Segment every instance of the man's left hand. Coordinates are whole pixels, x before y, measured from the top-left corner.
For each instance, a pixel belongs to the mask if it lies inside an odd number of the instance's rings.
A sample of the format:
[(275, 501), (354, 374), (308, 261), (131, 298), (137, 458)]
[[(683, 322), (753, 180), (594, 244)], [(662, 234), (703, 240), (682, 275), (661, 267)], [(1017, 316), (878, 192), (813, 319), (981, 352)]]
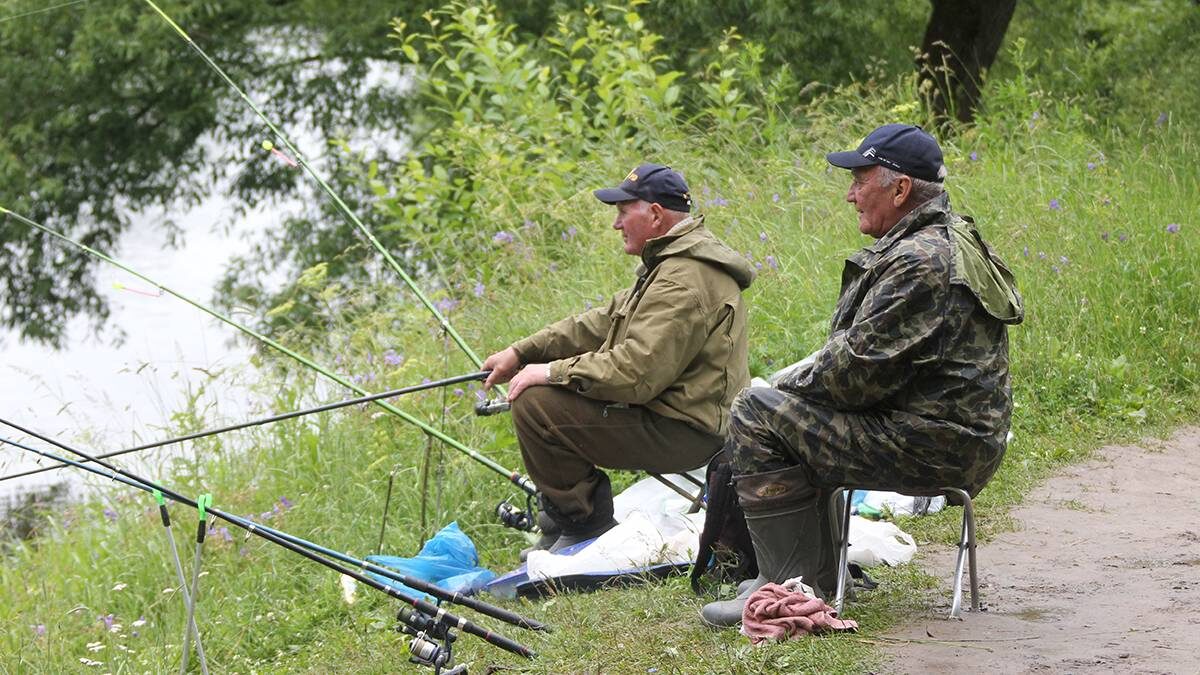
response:
[(549, 385), (549, 364), (531, 364), (524, 367), (510, 382), (507, 400), (511, 402), (516, 400), (527, 387)]

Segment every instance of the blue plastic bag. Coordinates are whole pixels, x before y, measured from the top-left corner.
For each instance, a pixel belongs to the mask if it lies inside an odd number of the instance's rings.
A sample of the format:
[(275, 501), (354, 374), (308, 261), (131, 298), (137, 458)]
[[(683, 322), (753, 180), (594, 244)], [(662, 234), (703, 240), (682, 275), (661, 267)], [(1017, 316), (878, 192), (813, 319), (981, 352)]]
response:
[[(404, 575), (432, 583), (446, 590), (470, 595), (474, 593), (496, 577), (494, 572), (478, 566), (479, 560), (476, 547), (473, 542), (458, 526), (456, 522), (452, 522), (427, 541), (415, 558), (379, 555), (366, 557), (367, 561), (393, 569)], [(430, 597), (399, 582), (369, 573), (375, 579), (413, 597)]]

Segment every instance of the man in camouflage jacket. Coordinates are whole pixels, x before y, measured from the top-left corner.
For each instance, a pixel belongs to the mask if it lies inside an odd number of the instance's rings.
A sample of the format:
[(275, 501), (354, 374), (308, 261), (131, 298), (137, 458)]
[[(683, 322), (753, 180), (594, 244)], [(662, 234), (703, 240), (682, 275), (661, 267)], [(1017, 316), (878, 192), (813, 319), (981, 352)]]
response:
[(736, 625), (747, 595), (763, 584), (800, 576), (820, 594), (836, 593), (837, 570), (834, 529), (827, 508), (830, 491), (842, 485), (905, 492), (960, 486), (974, 496), (994, 474), (1004, 454), (1012, 407), (1009, 382), (1007, 325), (1021, 322), (1024, 312), (1009, 269), (991, 253), (970, 220), (953, 213), (941, 184), (945, 174), (937, 141), (918, 127), (894, 124), (874, 130), (855, 151), (829, 154), (830, 163), (854, 172), (847, 200), (858, 209), (860, 230), (878, 241), (847, 259), (829, 339), (808, 364), (785, 376), (774, 388), (749, 388), (735, 400), (727, 446), (734, 468), (736, 490), (750, 529), (761, 575), (733, 601), (711, 603), (702, 610), (703, 620), (714, 625)]
[(646, 163), (630, 173), (620, 187), (597, 190), (595, 196), (619, 209), (613, 227), (623, 234), (625, 252), (642, 258), (634, 285), (616, 294), (607, 305), (561, 320), (489, 357), (482, 365), (493, 371), (484, 386), (513, 379), (508, 396), (526, 469), (542, 494), (542, 508), (562, 533), (539, 542), (553, 552), (603, 533), (614, 524), (612, 494), (607, 475), (596, 467), (666, 472), (689, 470), (704, 464), (723, 444), (733, 397), (749, 383), (746, 308), (740, 293), (752, 283), (754, 273), (747, 261), (704, 228), (703, 217), (689, 217), (691, 203), (683, 176), (664, 166)]

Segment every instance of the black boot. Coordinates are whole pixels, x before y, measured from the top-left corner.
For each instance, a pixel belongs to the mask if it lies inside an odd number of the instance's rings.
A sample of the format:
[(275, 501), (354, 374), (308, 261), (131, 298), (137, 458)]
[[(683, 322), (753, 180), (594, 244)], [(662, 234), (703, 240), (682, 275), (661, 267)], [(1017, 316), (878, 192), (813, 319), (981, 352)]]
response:
[(708, 603), (701, 611), (702, 621), (714, 626), (732, 626), (740, 623), (744, 606), (750, 595), (767, 582), (780, 583), (798, 575), (820, 595), (820, 579), (828, 573), (821, 567), (828, 560), (831, 547), (825, 540), (826, 526), (820, 522), (823, 510), (817, 509), (818, 491), (811, 486), (804, 471), (797, 466), (781, 470), (738, 476), (735, 483), (757, 557), (760, 575), (733, 600)]
[(561, 529), (557, 522), (546, 512), (543, 499), (539, 494), (539, 503), (542, 504), (539, 508), (537, 519), (537, 523), (540, 533), (538, 540), (532, 545), (520, 551), (519, 556), (520, 561), (524, 562), (530, 553), (537, 550), (549, 550), (561, 535)]
[(600, 536), (617, 525), (613, 517), (614, 510), (612, 489), (608, 476), (599, 471), (600, 480), (592, 495), (593, 512), (584, 520), (573, 520), (563, 517), (559, 511), (546, 500), (546, 510), (561, 526), (561, 534), (549, 549), (550, 553), (557, 553), (563, 549)]

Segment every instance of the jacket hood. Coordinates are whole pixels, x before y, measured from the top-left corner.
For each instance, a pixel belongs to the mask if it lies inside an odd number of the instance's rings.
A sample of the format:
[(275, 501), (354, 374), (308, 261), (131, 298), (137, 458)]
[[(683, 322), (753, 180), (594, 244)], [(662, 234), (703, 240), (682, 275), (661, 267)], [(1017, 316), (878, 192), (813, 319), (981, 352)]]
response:
[(663, 259), (676, 256), (688, 257), (718, 266), (731, 276), (742, 290), (749, 288), (757, 273), (744, 257), (720, 241), (703, 225), (704, 216), (694, 216), (681, 221), (665, 235), (647, 241), (641, 255), (642, 263), (638, 270), (639, 277), (657, 265)]
[(879, 255), (902, 238), (928, 225), (941, 224), (946, 226), (953, 253), (952, 282), (967, 287), (977, 299), (986, 312), (1003, 323), (1013, 325), (1021, 323), (1024, 317), (1023, 304), (1012, 273), (1001, 259), (991, 251), (978, 232), (970, 218), (959, 216), (951, 211), (948, 195), (942, 194), (919, 206), (903, 218), (882, 238), (866, 250)]

